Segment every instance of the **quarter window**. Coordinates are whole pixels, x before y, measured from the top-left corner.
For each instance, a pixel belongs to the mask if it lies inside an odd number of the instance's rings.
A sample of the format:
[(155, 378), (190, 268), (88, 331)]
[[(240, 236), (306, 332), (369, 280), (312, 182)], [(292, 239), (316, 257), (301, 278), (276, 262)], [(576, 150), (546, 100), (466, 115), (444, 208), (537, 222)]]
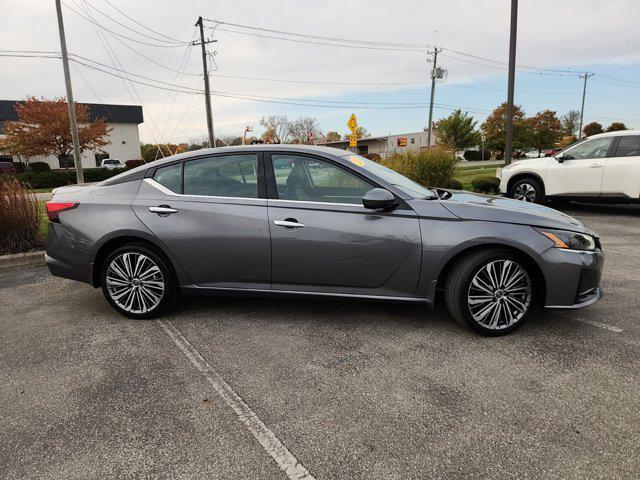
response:
[(609, 148), (612, 142), (614, 137), (604, 137), (585, 141), (565, 151), (562, 158), (569, 160), (576, 159), (589, 159), (602, 158), (606, 157)]
[(375, 187), (351, 173), (328, 162), (309, 157), (281, 154), (271, 154), (276, 181), (278, 195), (278, 199), (335, 203), (361, 204), (363, 194)]
[(640, 156), (640, 136), (620, 136), (615, 156), (617, 157), (636, 156)]
[(184, 194), (225, 197), (252, 198), (258, 198), (258, 163), (257, 154), (251, 155), (229, 155), (186, 161), (184, 165)]
[(167, 166), (158, 168), (155, 173), (153, 179), (159, 183), (170, 190), (176, 193), (180, 193), (181, 175), (181, 164), (177, 163)]

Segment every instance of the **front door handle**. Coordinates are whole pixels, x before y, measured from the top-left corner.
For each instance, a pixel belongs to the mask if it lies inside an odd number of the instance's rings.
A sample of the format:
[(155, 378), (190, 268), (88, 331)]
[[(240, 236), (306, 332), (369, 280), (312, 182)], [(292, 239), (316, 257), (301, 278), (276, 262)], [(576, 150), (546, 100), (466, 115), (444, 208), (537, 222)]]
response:
[(155, 206), (149, 207), (149, 211), (153, 213), (156, 213), (161, 216), (165, 216), (173, 213), (177, 213), (179, 211), (178, 210), (167, 205), (158, 205), (160, 206)]
[(274, 224), (278, 226), (281, 226), (285, 228), (294, 229), (306, 227), (306, 225), (298, 222), (296, 219), (288, 218), (284, 220), (274, 220)]
[(603, 165), (599, 164), (592, 164), (588, 167), (591, 168), (602, 168)]

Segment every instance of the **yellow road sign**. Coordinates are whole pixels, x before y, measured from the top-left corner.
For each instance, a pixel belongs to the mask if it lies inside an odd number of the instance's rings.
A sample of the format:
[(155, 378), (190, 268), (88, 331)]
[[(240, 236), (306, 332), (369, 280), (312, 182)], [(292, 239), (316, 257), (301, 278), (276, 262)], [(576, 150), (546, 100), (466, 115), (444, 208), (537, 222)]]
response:
[(349, 119), (347, 124), (352, 133), (354, 133), (356, 132), (358, 127), (356, 115), (352, 113), (352, 114)]
[(357, 145), (357, 136), (356, 134), (353, 134), (349, 135), (349, 146), (352, 147), (356, 147)]

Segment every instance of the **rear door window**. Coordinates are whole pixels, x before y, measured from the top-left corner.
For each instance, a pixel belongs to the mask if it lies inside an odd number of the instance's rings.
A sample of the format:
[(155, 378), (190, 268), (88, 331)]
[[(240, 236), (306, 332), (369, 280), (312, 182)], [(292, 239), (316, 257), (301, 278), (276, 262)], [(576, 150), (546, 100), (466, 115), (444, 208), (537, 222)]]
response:
[(640, 136), (631, 135), (633, 136), (620, 136), (618, 145), (614, 156), (617, 157), (640, 156)]
[(184, 195), (190, 195), (245, 198), (258, 198), (258, 154), (243, 154), (241, 155), (226, 155), (186, 161), (184, 165)]
[(153, 176), (154, 180), (175, 193), (180, 193), (181, 183), (181, 163), (177, 163), (167, 166), (158, 168)]

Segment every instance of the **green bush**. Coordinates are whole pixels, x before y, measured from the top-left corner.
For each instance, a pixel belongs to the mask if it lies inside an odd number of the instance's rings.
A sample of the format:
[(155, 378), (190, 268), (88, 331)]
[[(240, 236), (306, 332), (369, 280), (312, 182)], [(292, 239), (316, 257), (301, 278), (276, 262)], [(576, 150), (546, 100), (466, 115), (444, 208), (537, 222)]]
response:
[(439, 147), (435, 147), (430, 149), (417, 152), (408, 152), (394, 155), (382, 160), (382, 164), (390, 168), (424, 186), (447, 188), (452, 182), (454, 175), (455, 166), (457, 162), (455, 155), (451, 152)]
[(48, 163), (42, 162), (33, 162), (29, 164), (29, 169), (34, 172), (42, 172), (49, 171), (50, 167)]
[(0, 183), (0, 233), (0, 255), (19, 253), (41, 248), (43, 242), (40, 236), (40, 219), (41, 211), (35, 196), (28, 191), (22, 184), (13, 177), (5, 176)]
[(453, 179), (446, 188), (454, 190), (463, 190), (464, 188), (463, 184), (460, 181)]
[(471, 183), (475, 191), (481, 192), (482, 193), (495, 194), (499, 193), (499, 187), (500, 181), (497, 177), (481, 176), (483, 177), (478, 177), (472, 180)]
[(22, 162), (13, 162), (13, 164), (16, 170), (16, 173), (21, 173), (25, 171), (26, 169), (26, 165)]
[[(76, 183), (76, 173), (75, 169), (67, 169), (65, 170), (51, 170), (42, 172), (28, 171), (16, 175), (20, 182), (34, 189), (55, 188)], [(84, 177), (84, 181), (90, 183), (103, 181), (122, 172), (122, 170), (112, 170), (95, 168), (83, 169)]]

